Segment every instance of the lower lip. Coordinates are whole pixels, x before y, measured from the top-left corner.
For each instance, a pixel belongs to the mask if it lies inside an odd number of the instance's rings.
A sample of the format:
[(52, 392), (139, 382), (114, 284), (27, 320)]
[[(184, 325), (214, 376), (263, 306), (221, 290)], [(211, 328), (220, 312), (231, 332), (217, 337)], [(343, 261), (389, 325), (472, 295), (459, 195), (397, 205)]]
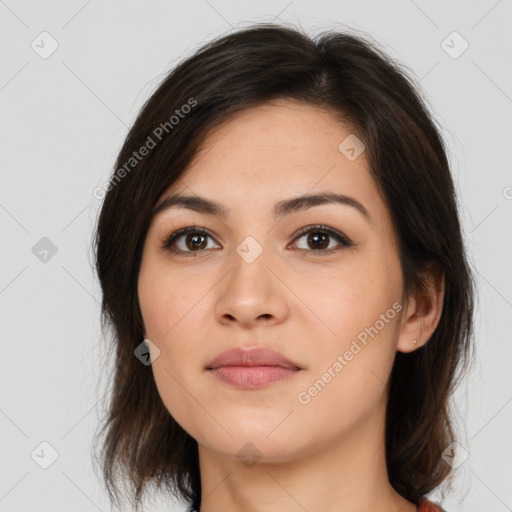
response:
[(263, 387), (271, 383), (286, 379), (298, 373), (301, 370), (276, 366), (226, 366), (209, 370), (218, 378), (240, 389), (255, 389)]

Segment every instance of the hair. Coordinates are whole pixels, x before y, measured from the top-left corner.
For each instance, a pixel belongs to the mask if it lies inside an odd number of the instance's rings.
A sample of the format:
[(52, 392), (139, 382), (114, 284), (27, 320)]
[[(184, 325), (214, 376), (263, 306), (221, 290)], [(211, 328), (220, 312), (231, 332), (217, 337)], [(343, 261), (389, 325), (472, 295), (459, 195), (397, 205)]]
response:
[(450, 475), (451, 468), (442, 458), (442, 452), (455, 438), (450, 399), (473, 356), (473, 314), (475, 286), (462, 239), (456, 195), (444, 144), (427, 106), (407, 72), (369, 40), (345, 32), (329, 31), (312, 38), (301, 29), (265, 22), (236, 30), (204, 45), (172, 69), (144, 104), (122, 146), (104, 196), (94, 236), (95, 267), (102, 289), (101, 319), (102, 331), (111, 337), (110, 349), (115, 351), (108, 412), (98, 435), (102, 435), (100, 459), (103, 480), (112, 503), (118, 503), (122, 492), (119, 477), (124, 477), (131, 502), (137, 510), (150, 484), (192, 502), (197, 510), (202, 500), (197, 442), (170, 416), (159, 395), (150, 366), (143, 365), (133, 354), (143, 340), (143, 323), (136, 290), (143, 246), (157, 199), (182, 176), (212, 129), (241, 111), (279, 99), (295, 100), (328, 111), (351, 126), (364, 145), (369, 171), (389, 211), (397, 240), (405, 293), (422, 294), (428, 274), (438, 268), (444, 273), (445, 287), (441, 318), (428, 343), (408, 354), (397, 352), (391, 371), (386, 419), (385, 444), (388, 475), (393, 488), (409, 501), (419, 504), (422, 496), (435, 489)]

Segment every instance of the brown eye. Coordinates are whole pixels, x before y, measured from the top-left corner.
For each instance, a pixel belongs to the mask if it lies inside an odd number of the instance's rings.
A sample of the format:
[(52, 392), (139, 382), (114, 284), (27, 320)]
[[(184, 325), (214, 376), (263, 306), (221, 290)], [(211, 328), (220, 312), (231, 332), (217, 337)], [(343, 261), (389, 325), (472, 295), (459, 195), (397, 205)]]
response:
[(201, 234), (192, 234), (188, 233), (190, 234), (185, 235), (185, 244), (186, 248), (191, 250), (198, 249), (202, 249), (206, 248), (207, 244), (206, 240), (206, 236)]
[(314, 249), (326, 249), (329, 244), (329, 239), (330, 235), (323, 233), (316, 232), (312, 232), (307, 235), (307, 243), (311, 245)]
[[(335, 251), (352, 246), (353, 244), (350, 239), (343, 234), (326, 226), (309, 226), (304, 228), (299, 232), (299, 236), (295, 238), (296, 241), (305, 238), (305, 243), (306, 247), (299, 247), (299, 249), (317, 254), (329, 254)], [(338, 242), (338, 244), (330, 245), (333, 239)]]
[(211, 238), (206, 229), (197, 227), (187, 227), (180, 229), (173, 233), (167, 238), (162, 246), (163, 249), (171, 250), (174, 254), (187, 254), (199, 252), (208, 248), (208, 238)]

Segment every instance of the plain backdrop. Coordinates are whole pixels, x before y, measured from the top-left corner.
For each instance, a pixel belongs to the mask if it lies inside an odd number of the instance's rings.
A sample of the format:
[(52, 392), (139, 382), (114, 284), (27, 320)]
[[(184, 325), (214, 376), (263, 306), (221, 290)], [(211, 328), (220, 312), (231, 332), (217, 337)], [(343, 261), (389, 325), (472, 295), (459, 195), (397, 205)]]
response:
[[(0, 224), (1, 228), (0, 299), (2, 342), (0, 397), (0, 512), (110, 511), (90, 456), (92, 437), (104, 408), (104, 385), (110, 376), (101, 374), (102, 343), (99, 327), (100, 290), (91, 265), (91, 236), (100, 204), (92, 191), (108, 179), (121, 144), (141, 105), (171, 67), (211, 38), (256, 21), (281, 21), (303, 26), (311, 35), (327, 29), (346, 29), (369, 36), (410, 70), (443, 129), (458, 190), (464, 235), (477, 279), (479, 299), (476, 316), (477, 363), (455, 397), (462, 416), (458, 432), (468, 456), (455, 472), (452, 491), (441, 498), (448, 512), (503, 512), (512, 510), (512, 381), (511, 374), (512, 344), (509, 322), (512, 315), (511, 236), (512, 204), (512, 35), (512, 1), (340, 0), (319, 1), (287, 0), (234, 1), (230, 0), (147, 1), (105, 0), (40, 1), (0, 0)], [(185, 510), (184, 506), (159, 496), (146, 510)]]

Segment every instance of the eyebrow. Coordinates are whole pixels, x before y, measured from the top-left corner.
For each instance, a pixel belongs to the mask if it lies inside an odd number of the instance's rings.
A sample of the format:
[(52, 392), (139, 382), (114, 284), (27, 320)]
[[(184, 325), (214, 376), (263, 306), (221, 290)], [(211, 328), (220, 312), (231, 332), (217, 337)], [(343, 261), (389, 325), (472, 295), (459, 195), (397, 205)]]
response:
[[(315, 194), (303, 195), (278, 202), (273, 206), (272, 213), (274, 218), (281, 218), (294, 212), (303, 211), (319, 205), (330, 204), (339, 204), (352, 207), (361, 213), (369, 223), (372, 221), (369, 211), (357, 200), (353, 197), (341, 194), (327, 192)], [(219, 203), (215, 201), (198, 196), (193, 196), (173, 194), (166, 197), (153, 211), (153, 217), (171, 208), (186, 208), (200, 213), (217, 216), (225, 220), (229, 215), (229, 210)]]

